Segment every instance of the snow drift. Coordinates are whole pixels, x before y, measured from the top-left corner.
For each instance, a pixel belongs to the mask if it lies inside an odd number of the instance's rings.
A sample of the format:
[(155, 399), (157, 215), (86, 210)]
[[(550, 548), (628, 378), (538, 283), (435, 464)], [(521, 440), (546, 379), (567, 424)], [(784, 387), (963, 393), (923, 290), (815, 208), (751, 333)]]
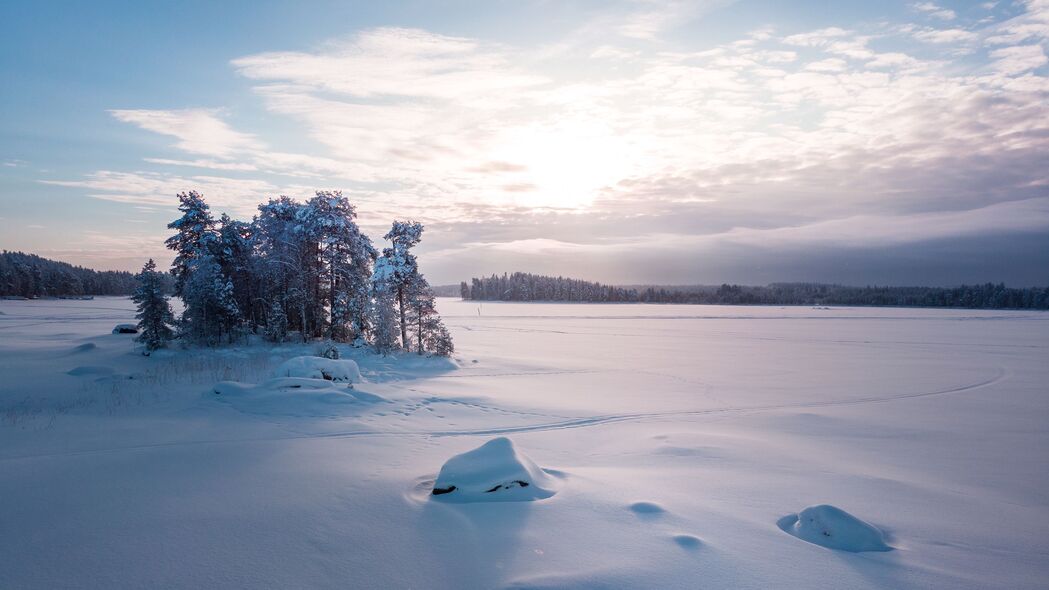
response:
[(517, 451), (510, 438), (500, 437), (489, 441), (477, 449), (452, 457), (442, 467), (431, 492), (433, 498), (445, 501), (465, 502), (532, 501), (550, 497), (556, 493), (554, 479), (530, 459)]
[(301, 416), (335, 416), (356, 413), (375, 404), (388, 401), (383, 397), (354, 389), (347, 385), (338, 385), (327, 380), (291, 377), (283, 377), (268, 380), (257, 385), (231, 381), (218, 382), (212, 390), (223, 401), (244, 413)]
[(355, 361), (347, 359), (334, 359), (312, 356), (298, 356), (290, 359), (281, 364), (275, 371), (275, 377), (287, 377), (313, 379), (321, 379), (336, 382), (359, 383), (363, 381), (358, 365)]
[(808, 542), (828, 548), (852, 552), (877, 551), (888, 551), (893, 549), (886, 542), (881, 531), (872, 525), (834, 506), (828, 505), (815, 505), (806, 508), (799, 513), (786, 516), (778, 522), (779, 527), (789, 534)]

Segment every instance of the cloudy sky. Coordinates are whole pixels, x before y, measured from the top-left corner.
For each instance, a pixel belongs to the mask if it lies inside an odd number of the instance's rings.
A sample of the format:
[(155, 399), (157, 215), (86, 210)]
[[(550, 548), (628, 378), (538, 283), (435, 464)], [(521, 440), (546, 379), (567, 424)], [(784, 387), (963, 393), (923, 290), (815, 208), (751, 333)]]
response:
[(522, 270), (623, 283), (669, 284), (806, 280), (860, 284), (948, 284), (1001, 280), (1018, 286), (1049, 283), (1049, 0), (984, 2), (666, 1), (588, 2), (519, 0), (469, 3), (231, 2), (216, 3), (18, 2), (6, 4), (0, 28), (0, 245), (99, 268), (137, 268), (147, 256), (170, 260), (162, 245), (178, 191), (198, 189), (216, 209), (249, 220), (257, 203), (281, 194), (306, 198), (314, 189), (340, 188), (357, 204), (362, 225), (377, 241), (393, 218), (415, 218), (428, 224), (420, 255), (432, 283), (450, 283), (482, 273)]

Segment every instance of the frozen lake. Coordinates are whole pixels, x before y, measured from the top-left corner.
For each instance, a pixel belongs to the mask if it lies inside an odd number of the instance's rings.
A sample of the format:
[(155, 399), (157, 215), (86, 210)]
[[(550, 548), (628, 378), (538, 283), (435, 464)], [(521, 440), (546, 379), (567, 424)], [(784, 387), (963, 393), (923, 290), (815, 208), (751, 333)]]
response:
[[(178, 351), (145, 358), (134, 352), (129, 336), (109, 334), (115, 324), (134, 320), (129, 300), (102, 297), (91, 301), (0, 301), (0, 588), (40, 587), (625, 588), (1045, 588), (1049, 566), (1049, 314), (1036, 312), (853, 308), (477, 303), (442, 298), (439, 308), (457, 342), (454, 360), (375, 356), (346, 348), (368, 381), (355, 387), (366, 401), (337, 405), (310, 403), (292, 393), (281, 399), (225, 398), (213, 392), (216, 381), (264, 382), (282, 360), (313, 350), (309, 345), (241, 346), (219, 351)], [(532, 502), (445, 504), (426, 495), (444, 461), (498, 436), (508, 436), (520, 451), (557, 476), (557, 494)], [(855, 553), (828, 549), (787, 534), (776, 523), (813, 504), (833, 504), (879, 528), (893, 551)]]

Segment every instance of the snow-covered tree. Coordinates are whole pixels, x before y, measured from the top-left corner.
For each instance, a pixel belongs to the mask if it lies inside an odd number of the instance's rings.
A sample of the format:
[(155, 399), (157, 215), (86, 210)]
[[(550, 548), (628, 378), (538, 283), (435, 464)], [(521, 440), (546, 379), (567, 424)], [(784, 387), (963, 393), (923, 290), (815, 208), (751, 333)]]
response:
[(419, 243), (423, 229), (422, 224), (414, 221), (394, 221), (390, 230), (383, 238), (391, 242), (391, 246), (383, 250), (384, 268), (384, 280), (397, 300), (401, 338), (401, 344), (406, 349), (410, 348), (407, 332), (408, 328), (406, 313), (406, 297), (409, 287), (418, 275), (418, 267), (416, 257), (409, 251), (412, 247)]
[(400, 325), (395, 291), (389, 278), (393, 272), (389, 259), (384, 256), (377, 259), (372, 277), (369, 310), (369, 318), (371, 326), (371, 342), (376, 351), (385, 355), (400, 348)]
[(224, 338), (231, 342), (236, 335), (241, 316), (234, 299), (232, 281), (223, 276), (220, 267), (211, 255), (207, 255), (190, 262), (182, 297), (185, 307), (180, 326), (183, 334), (188, 340), (209, 345), (219, 344)]
[(454, 353), (454, 344), (450, 333), (439, 316), (434, 316), (429, 319), (429, 324), (426, 330), (426, 335), (424, 342), (427, 351), (439, 356), (449, 356)]
[(168, 224), (168, 229), (174, 229), (177, 233), (166, 240), (165, 245), (177, 253), (172, 265), (171, 272), (175, 279), (175, 294), (181, 297), (189, 274), (191, 265), (194, 261), (208, 254), (215, 239), (214, 224), (209, 207), (201, 194), (195, 191), (176, 195), (180, 202), (178, 208), (182, 213), (181, 217)]
[(283, 342), (287, 339), (288, 333), (288, 323), (286, 313), (279, 300), (274, 299), (267, 311), (265, 322), (264, 334), (267, 340), (277, 343)]
[(254, 264), (255, 260), (252, 237), (252, 226), (247, 223), (231, 219), (227, 214), (223, 213), (220, 218), (217, 239), (212, 242), (211, 252), (220, 267), (222, 274), (233, 284), (233, 297), (245, 320), (249, 320), (253, 332), (260, 320), (255, 311), (255, 291), (257, 287)]
[(174, 337), (173, 327), (175, 320), (170, 305), (163, 292), (163, 279), (161, 273), (156, 270), (156, 265), (153, 259), (149, 259), (137, 277), (139, 285), (132, 296), (132, 300), (136, 303), (139, 334), (135, 339), (144, 345), (146, 354), (163, 347)]
[[(285, 314), (286, 329), (299, 331), (304, 341), (314, 332), (311, 322), (314, 294), (306, 270), (313, 268), (315, 258), (311, 259), (306, 237), (300, 229), (298, 218), (303, 205), (284, 195), (259, 206), (259, 213), (253, 223), (253, 240), (256, 256), (255, 267), (259, 282), (257, 296), (269, 306), (278, 301)], [(268, 322), (270, 308), (266, 308)]]
[(362, 233), (356, 223), (356, 209), (340, 191), (319, 191), (297, 214), (301, 231), (309, 242), (316, 245), (318, 263), (314, 269), (317, 275), (313, 281), (317, 286), (317, 292), (322, 295), (329, 311), (327, 322), (327, 337), (333, 340), (348, 341), (363, 335), (367, 328), (367, 313), (368, 291), (371, 266), (377, 254), (368, 237)]

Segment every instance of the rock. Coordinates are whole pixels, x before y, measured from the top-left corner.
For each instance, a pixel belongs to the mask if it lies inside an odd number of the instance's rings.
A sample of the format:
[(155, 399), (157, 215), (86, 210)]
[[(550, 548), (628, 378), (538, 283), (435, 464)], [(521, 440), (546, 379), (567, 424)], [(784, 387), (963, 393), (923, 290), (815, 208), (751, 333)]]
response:
[(467, 502), (530, 501), (548, 498), (556, 493), (556, 480), (527, 457), (517, 451), (512, 442), (508, 438), (501, 437), (490, 440), (479, 448), (453, 457), (444, 464), (434, 484), (431, 495), (444, 501)]

